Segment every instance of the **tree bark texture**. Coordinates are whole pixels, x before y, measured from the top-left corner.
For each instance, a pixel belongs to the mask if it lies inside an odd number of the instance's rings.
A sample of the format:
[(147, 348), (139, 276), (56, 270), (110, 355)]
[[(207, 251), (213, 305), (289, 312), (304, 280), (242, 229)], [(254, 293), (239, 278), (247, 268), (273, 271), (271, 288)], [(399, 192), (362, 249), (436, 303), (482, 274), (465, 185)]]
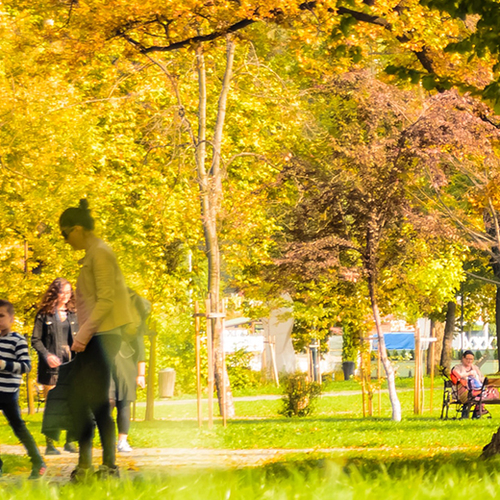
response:
[(208, 290), (210, 298), (210, 311), (207, 311), (209, 317), (212, 316), (212, 333), (213, 337), (215, 382), (216, 386), (220, 412), (227, 418), (235, 417), (234, 405), (228, 376), (224, 361), (222, 319), (220, 315), (222, 310), (220, 296), (220, 253), (218, 235), (218, 216), (220, 212), (222, 195), (221, 150), (222, 136), (226, 113), (226, 107), (233, 67), (235, 43), (228, 39), (226, 68), (219, 99), (217, 118), (215, 122), (211, 165), (208, 171), (205, 166), (206, 154), (206, 80), (205, 66), (202, 51), (199, 47), (197, 52), (199, 87), (199, 118), (198, 137), (196, 155), (201, 206), (201, 211), (205, 240), (205, 251), (208, 261)]
[(500, 428), (494, 433), (491, 440), (488, 444), (484, 446), (480, 458), (486, 459), (494, 456), (500, 454)]
[(379, 355), (386, 374), (388, 386), (389, 397), (391, 402), (392, 412), (392, 420), (397, 422), (401, 421), (401, 405), (397, 395), (395, 384), (395, 371), (388, 357), (384, 336), (382, 331), (380, 315), (376, 293), (376, 288), (373, 276), (371, 273), (368, 278), (368, 283), (373, 315), (376, 327), (378, 342)]
[(498, 368), (500, 371), (500, 314), (500, 286), (496, 286), (495, 315), (496, 334), (497, 344), (497, 352)]
[(455, 331), (456, 309), (456, 303), (452, 301), (448, 302), (445, 325), (444, 331), (440, 364), (446, 372), (450, 372), (452, 357), (452, 344), (453, 338)]
[[(493, 206), (490, 200), (490, 209), (485, 209), (483, 216), (486, 231), (491, 238), (492, 243), (490, 264), (494, 275), (497, 281), (500, 281), (500, 229), (498, 217), (498, 212), (493, 207)], [(496, 290), (495, 311), (496, 339), (497, 337), (497, 359), (499, 363), (499, 370), (500, 368), (500, 286), (497, 286)]]
[[(434, 356), (434, 373), (439, 373), (438, 368), (440, 366), (440, 362), (443, 345), (444, 329), (444, 323), (432, 321), (431, 332), (432, 337), (436, 338), (436, 342), (433, 342)], [(430, 351), (428, 351), (429, 355), (427, 357), (427, 374), (429, 375), (431, 372), (431, 360)], [(429, 350), (431, 347), (429, 345)]]

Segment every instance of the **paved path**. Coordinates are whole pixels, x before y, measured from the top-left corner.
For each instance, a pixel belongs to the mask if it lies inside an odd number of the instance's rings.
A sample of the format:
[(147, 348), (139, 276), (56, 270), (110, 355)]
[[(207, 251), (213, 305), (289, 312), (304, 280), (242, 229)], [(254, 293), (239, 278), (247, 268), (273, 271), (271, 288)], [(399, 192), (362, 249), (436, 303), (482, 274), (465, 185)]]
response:
[[(163, 399), (159, 400), (155, 400), (155, 406), (165, 406), (189, 404), (196, 403), (197, 399), (176, 399), (172, 400), (168, 399)], [(280, 395), (258, 395), (256, 396), (247, 396), (233, 397), (233, 401), (248, 401), (271, 400), (278, 400), (283, 397)], [(363, 393), (359, 390), (353, 390), (349, 391), (344, 391), (328, 392), (321, 394), (321, 397), (338, 397), (356, 395), (360, 395)], [(396, 390), (398, 393), (413, 391), (413, 388), (401, 388)], [(146, 402), (142, 401), (135, 404), (139, 407), (146, 407)], [(209, 401), (204, 397), (201, 402), (206, 403)], [(387, 394), (389, 390), (385, 389), (380, 392)], [(436, 386), (435, 391), (439, 390), (440, 388)]]
[[(321, 454), (335, 458), (342, 454), (356, 452), (362, 453), (373, 452), (392, 452), (392, 448), (383, 446), (369, 448), (361, 447), (312, 448), (300, 449), (238, 449), (234, 450), (224, 449), (174, 448), (135, 448), (131, 453), (123, 454), (117, 454), (117, 462), (124, 476), (134, 477), (141, 473), (150, 472), (168, 472), (172, 470), (214, 468), (235, 468), (260, 466), (285, 459), (288, 455), (299, 454)], [(46, 478), (52, 482), (67, 482), (70, 474), (77, 462), (77, 455), (63, 452), (61, 455), (45, 457), (48, 467)], [(437, 446), (432, 448), (432, 453), (447, 453), (461, 451), (479, 451), (480, 447), (476, 446), (441, 447)], [(0, 445), (0, 454), (26, 455), (23, 447), (18, 445)], [(16, 474), (7, 474), (0, 480), (0, 484), (6, 482), (18, 482), (25, 479), (26, 475)], [(94, 449), (94, 464), (100, 463), (101, 449)], [(398, 448), (398, 452), (408, 451), (421, 452), (422, 447), (404, 448)]]
[[(232, 468), (260, 466), (285, 459), (287, 455), (300, 454), (315, 454), (319, 453), (336, 457), (347, 452), (375, 452), (390, 451), (390, 448), (384, 447), (377, 448), (353, 447), (348, 448), (338, 447), (339, 448), (281, 449), (249, 449), (239, 450), (217, 449), (181, 448), (136, 448), (129, 454), (117, 454), (117, 462), (123, 472), (132, 477), (143, 472), (167, 472), (174, 469), (193, 468)], [(66, 482), (77, 461), (77, 455), (63, 452), (61, 455), (45, 457), (48, 467), (47, 479), (52, 482)], [(0, 455), (10, 454), (17, 455), (25, 455), (25, 449), (19, 445), (0, 445)], [(235, 401), (279, 400), (281, 395), (260, 395), (256, 396), (234, 397)], [(163, 406), (189, 404), (195, 404), (197, 399), (186, 399), (182, 400), (167, 400), (155, 401), (155, 406)], [(25, 479), (24, 475), (16, 474), (6, 474), (0, 481), (0, 483), (16, 483)], [(339, 391), (335, 392), (324, 393), (321, 397), (335, 397), (353, 395), (360, 395), (362, 391)], [(101, 449), (94, 449), (94, 464), (99, 464), (101, 457)], [(450, 452), (465, 449), (471, 451), (470, 447), (465, 448), (444, 448), (435, 452), (443, 451)], [(398, 392), (412, 391), (412, 388), (401, 388)], [(138, 402), (137, 406), (145, 406), (145, 402)], [(381, 392), (387, 393), (387, 389)]]
[[(227, 468), (254, 467), (281, 460), (285, 456), (294, 453), (313, 453), (321, 450), (253, 449), (246, 450), (163, 448), (136, 448), (130, 453), (117, 454), (117, 463), (122, 471), (121, 475), (132, 478), (143, 473), (151, 472), (158, 473), (184, 469)], [(70, 474), (77, 462), (77, 455), (63, 452), (57, 456), (44, 456), (48, 469), (45, 479), (51, 482), (64, 483), (68, 481)], [(17, 445), (0, 445), (0, 454), (25, 455), (24, 447)], [(21, 483), (29, 473), (24, 474), (6, 474), (0, 479), (0, 483)], [(101, 449), (94, 449), (93, 458), (93, 463), (97, 465), (101, 459)]]

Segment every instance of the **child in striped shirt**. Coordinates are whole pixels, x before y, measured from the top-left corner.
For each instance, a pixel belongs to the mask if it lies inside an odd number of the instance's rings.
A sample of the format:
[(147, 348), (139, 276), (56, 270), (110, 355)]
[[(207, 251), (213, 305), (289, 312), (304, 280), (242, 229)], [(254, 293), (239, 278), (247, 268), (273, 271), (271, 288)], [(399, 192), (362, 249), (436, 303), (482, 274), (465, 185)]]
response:
[[(39, 452), (38, 448), (21, 415), (19, 404), (19, 387), (21, 383), (23, 374), (31, 371), (31, 362), (26, 341), (23, 336), (11, 330), (14, 320), (14, 306), (8, 301), (0, 299), (0, 408), (14, 432), (26, 449), (32, 463), (32, 469), (29, 479), (36, 479), (42, 476), (46, 470), (46, 466)], [(3, 463), (0, 458), (0, 476), (2, 472)]]

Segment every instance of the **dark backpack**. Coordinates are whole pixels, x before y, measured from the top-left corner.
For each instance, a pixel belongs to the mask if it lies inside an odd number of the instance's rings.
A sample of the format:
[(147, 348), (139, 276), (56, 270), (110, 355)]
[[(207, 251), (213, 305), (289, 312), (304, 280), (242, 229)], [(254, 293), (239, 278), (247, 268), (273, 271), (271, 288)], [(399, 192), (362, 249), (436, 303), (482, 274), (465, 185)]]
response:
[(151, 312), (151, 306), (150, 302), (139, 295), (136, 292), (129, 288), (128, 290), (130, 299), (133, 319), (133, 322), (127, 325), (122, 336), (124, 341), (131, 342), (139, 336), (143, 336), (146, 335), (148, 330), (146, 322)]

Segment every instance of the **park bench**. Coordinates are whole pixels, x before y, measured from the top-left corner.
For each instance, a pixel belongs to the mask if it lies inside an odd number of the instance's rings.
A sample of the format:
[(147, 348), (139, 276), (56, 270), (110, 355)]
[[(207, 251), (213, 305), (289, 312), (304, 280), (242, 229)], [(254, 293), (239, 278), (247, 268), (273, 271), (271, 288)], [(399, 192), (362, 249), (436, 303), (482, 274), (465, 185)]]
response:
[(455, 407), (456, 414), (452, 418), (456, 419), (462, 412), (465, 406), (472, 406), (474, 398), (469, 390), (465, 391), (461, 390), (460, 384), (453, 382), (449, 375), (442, 369), (441, 373), (443, 377), (444, 383), (443, 397), (441, 415), (441, 419), (449, 419), (449, 411), (451, 407)]
[[(449, 419), (449, 408), (454, 406), (456, 413), (453, 418), (458, 418), (462, 413), (465, 407), (469, 407), (469, 414), (471, 409), (482, 405), (495, 404), (500, 404), (500, 398), (493, 398), (483, 399), (486, 389), (496, 388), (500, 393), (500, 374), (489, 375), (485, 377), (481, 390), (473, 391), (465, 387), (459, 382), (455, 383), (449, 375), (442, 371), (442, 375), (444, 380), (443, 403), (442, 404), (441, 419)], [(481, 412), (478, 412), (478, 417), (481, 418)]]
[[(500, 404), (500, 399), (499, 397), (483, 399), (484, 394), (486, 389), (490, 389), (494, 388), (497, 390), (497, 394), (500, 393), (500, 374), (487, 375), (484, 379), (482, 388), (479, 396), (478, 405), (487, 405), (491, 404), (496, 405)], [(478, 414), (479, 418), (481, 417), (481, 414)]]

